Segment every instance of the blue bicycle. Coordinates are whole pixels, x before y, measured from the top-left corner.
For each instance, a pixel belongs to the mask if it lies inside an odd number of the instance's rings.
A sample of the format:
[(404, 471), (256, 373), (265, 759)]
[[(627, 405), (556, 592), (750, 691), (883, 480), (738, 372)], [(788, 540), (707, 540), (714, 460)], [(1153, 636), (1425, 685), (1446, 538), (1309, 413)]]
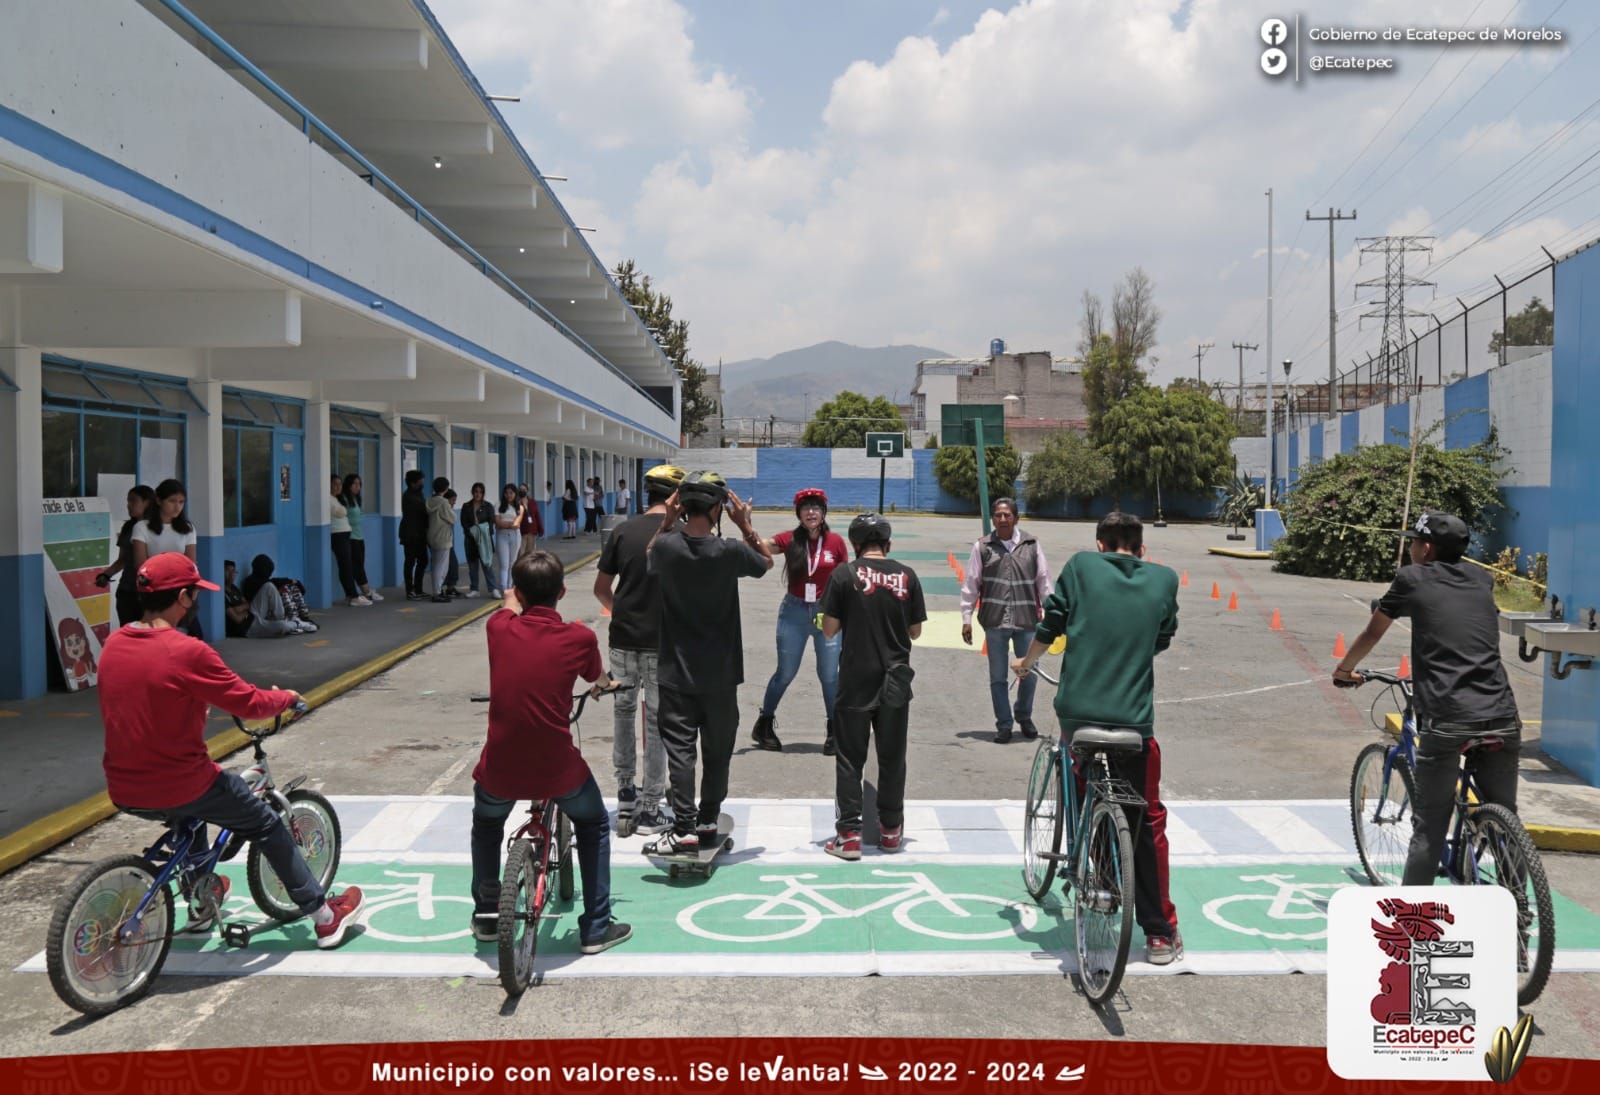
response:
[[(1470, 740), (1462, 749), (1462, 773), (1441, 859), (1441, 873), (1458, 885), (1489, 884), (1507, 887), (1516, 902), (1518, 918), (1518, 1002), (1525, 1007), (1540, 995), (1551, 971), (1555, 944), (1555, 925), (1551, 895), (1538, 851), (1518, 817), (1504, 806), (1483, 802), (1474, 779), (1475, 761), (1481, 751), (1501, 748), (1501, 739), (1489, 737)], [(1403, 877), (1414, 821), (1416, 738), (1412, 681), (1392, 674), (1362, 668), (1354, 675), (1398, 689), (1403, 707), (1400, 736), (1395, 743), (1373, 742), (1359, 752), (1352, 773), (1350, 795), (1353, 834), (1362, 866), (1373, 885), (1400, 885)]]
[[(155, 811), (129, 810), (129, 814), (165, 824), (160, 837), (140, 854), (107, 858), (84, 870), (59, 898), (51, 920), (45, 952), (51, 984), (64, 1003), (89, 1016), (99, 1016), (130, 1004), (148, 992), (165, 962), (174, 933), (173, 881), (188, 904), (188, 923), (181, 933), (208, 931), (220, 921), (226, 886), (216, 868), (238, 853), (244, 839), (223, 828), (208, 847), (203, 841), (204, 821)], [(253, 762), (240, 776), (283, 817), (317, 883), (326, 888), (337, 870), (341, 848), (340, 822), (325, 797), (301, 786), (302, 776), (280, 789), (274, 784), (262, 742), (307, 709), (298, 703), (266, 728), (252, 730), (234, 720), (253, 742)], [(275, 922), (293, 921), (302, 915), (257, 845), (251, 845), (247, 860), (247, 882), (254, 902)], [(222, 928), (222, 940), (230, 946), (247, 946), (253, 926), (229, 923)]]

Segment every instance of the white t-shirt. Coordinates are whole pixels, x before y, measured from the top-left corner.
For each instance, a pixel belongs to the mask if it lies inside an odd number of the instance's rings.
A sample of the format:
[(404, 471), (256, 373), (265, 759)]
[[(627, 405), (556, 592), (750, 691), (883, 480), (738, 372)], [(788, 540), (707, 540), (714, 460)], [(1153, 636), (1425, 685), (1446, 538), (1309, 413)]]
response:
[(352, 531), (349, 521), (347, 508), (341, 503), (337, 497), (330, 497), (330, 533), (348, 533)]
[(138, 521), (131, 534), (132, 541), (146, 544), (148, 556), (169, 552), (185, 553), (186, 548), (197, 544), (197, 537), (192, 525), (189, 533), (179, 533), (170, 525), (164, 525), (160, 533), (151, 532), (147, 521)]
[(591, 485), (586, 484), (583, 489), (583, 500), (584, 508), (589, 509), (594, 508), (594, 503), (595, 493)]
[(618, 499), (617, 512), (625, 514), (630, 512), (631, 498), (631, 490), (624, 488), (618, 492)]

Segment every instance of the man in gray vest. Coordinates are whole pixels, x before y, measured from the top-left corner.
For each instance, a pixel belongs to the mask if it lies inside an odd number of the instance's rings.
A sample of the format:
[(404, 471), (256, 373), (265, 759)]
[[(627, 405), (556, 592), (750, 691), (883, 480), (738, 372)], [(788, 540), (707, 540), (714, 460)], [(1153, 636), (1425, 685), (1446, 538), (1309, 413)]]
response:
[(1014, 724), (1026, 740), (1038, 737), (1031, 715), (1037, 677), (1030, 675), (1018, 684), (1014, 710), (1009, 698), (1009, 662), (1025, 654), (1041, 616), (1041, 605), (1051, 590), (1051, 579), (1042, 547), (1033, 536), (1017, 527), (1016, 502), (1009, 497), (996, 498), (991, 506), (992, 534), (976, 541), (968, 562), (961, 591), (962, 639), (972, 645), (972, 620), (975, 610), (984, 631), (989, 667), (991, 697), (996, 720), (995, 743), (1010, 742)]

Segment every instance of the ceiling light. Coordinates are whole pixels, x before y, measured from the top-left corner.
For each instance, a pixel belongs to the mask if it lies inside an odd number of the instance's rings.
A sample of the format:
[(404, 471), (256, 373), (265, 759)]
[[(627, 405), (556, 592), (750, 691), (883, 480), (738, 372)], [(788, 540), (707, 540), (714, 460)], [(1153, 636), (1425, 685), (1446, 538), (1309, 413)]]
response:
[(442, 158), (438, 156), (433, 156), (433, 165), (435, 169), (441, 169), (443, 165), (443, 161)]

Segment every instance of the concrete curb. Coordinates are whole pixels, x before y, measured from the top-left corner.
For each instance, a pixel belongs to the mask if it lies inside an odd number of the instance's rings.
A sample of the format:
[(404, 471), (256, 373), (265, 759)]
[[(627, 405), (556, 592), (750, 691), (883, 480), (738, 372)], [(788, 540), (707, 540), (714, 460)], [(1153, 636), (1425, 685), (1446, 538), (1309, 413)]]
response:
[(1271, 551), (1260, 551), (1245, 549), (1221, 547), (1207, 547), (1208, 554), (1218, 555), (1233, 558), (1251, 560), (1268, 560), (1274, 557)]
[(1600, 830), (1531, 824), (1525, 823), (1525, 827), (1537, 848), (1544, 851), (1557, 851), (1600, 854)]
[[(0, 841), (0, 875), (66, 841), (118, 812), (105, 793), (100, 793), (31, 823)], [(303, 696), (309, 708), (316, 709), (391, 668), (399, 662), (493, 612), (500, 605), (491, 601), (470, 612), (309, 690)], [(209, 755), (218, 762), (250, 744), (249, 737), (235, 728), (212, 736), (206, 742)], [(598, 559), (598, 551), (566, 564), (565, 571), (569, 573)]]

